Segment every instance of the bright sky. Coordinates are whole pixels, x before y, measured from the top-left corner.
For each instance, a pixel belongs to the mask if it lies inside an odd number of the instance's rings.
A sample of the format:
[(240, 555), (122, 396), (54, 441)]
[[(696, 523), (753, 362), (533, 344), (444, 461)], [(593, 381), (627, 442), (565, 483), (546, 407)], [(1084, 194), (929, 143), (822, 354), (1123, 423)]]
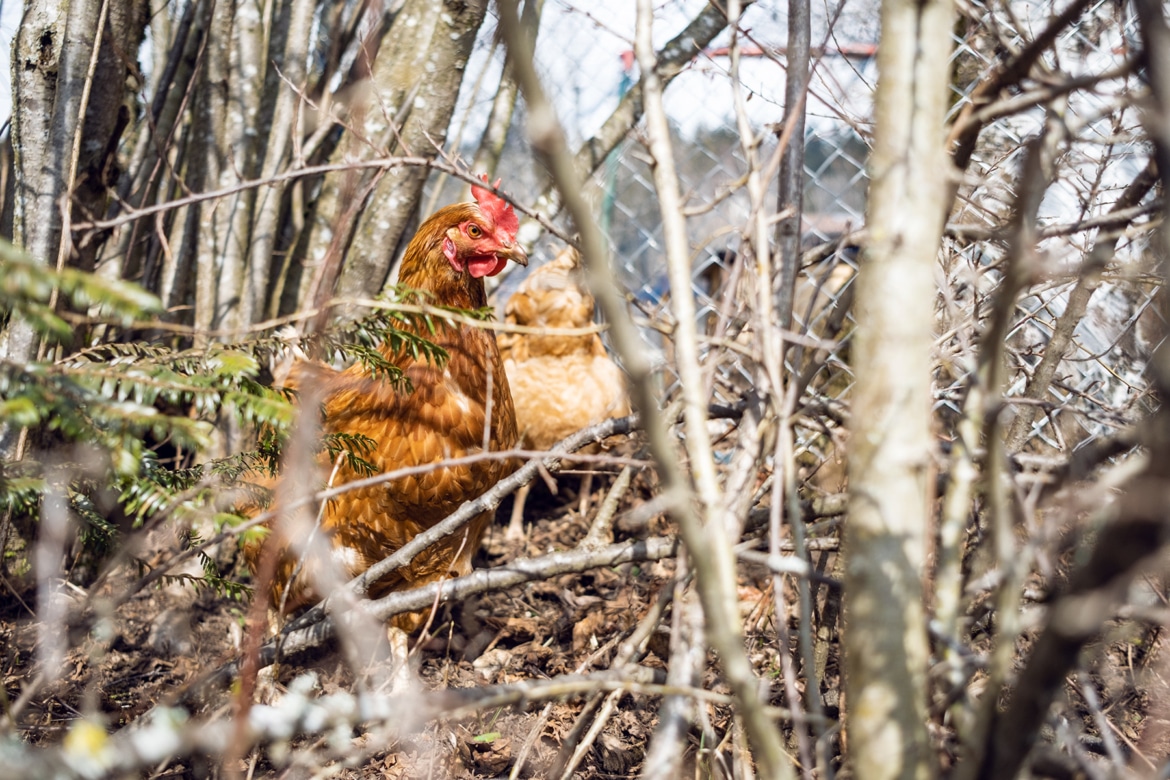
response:
[[(592, 1), (546, 0), (536, 56), (565, 123), (578, 138), (590, 136), (617, 104), (623, 75), (622, 54), (633, 47), (635, 4), (626, 0), (596, 0)], [(733, 116), (732, 96), (727, 84), (728, 57), (719, 56), (698, 60), (667, 92), (668, 111), (686, 134), (704, 126), (726, 125)], [(827, 80), (809, 102), (812, 123), (819, 115), (836, 124), (836, 114), (819, 100), (851, 103), (850, 112), (867, 113), (872, 67), (829, 57), (821, 66)], [(782, 113), (784, 73), (778, 61), (763, 57), (744, 57), (740, 76), (750, 95), (747, 105), (754, 124), (776, 122)], [(783, 46), (786, 39), (786, 1), (762, 0), (749, 7), (742, 23), (754, 40), (765, 47)], [(837, 44), (872, 43), (877, 40), (877, 0), (848, 0), (837, 24)], [(0, 117), (7, 118), (11, 103), (10, 62), (12, 40), (19, 24), (23, 3), (19, 0), (0, 0)], [(704, 6), (707, 0), (669, 0), (656, 4), (654, 34), (658, 46), (677, 34)], [(829, 11), (823, 3), (814, 3), (814, 45), (820, 42)], [(479, 46), (473, 56), (468, 72), (479, 73), (489, 53), (488, 46)], [(490, 102), (491, 96), (486, 88), (476, 100)], [(727, 45), (726, 32), (715, 45)], [(492, 83), (492, 72), (483, 83)], [(484, 28), (494, 26), (490, 18)]]
[[(598, 0), (592, 3), (546, 0), (537, 45), (537, 60), (549, 89), (555, 96), (562, 121), (580, 138), (591, 136), (617, 105), (623, 73), (622, 54), (633, 49), (636, 5), (628, 0)], [(723, 55), (700, 58), (673, 82), (666, 95), (668, 113), (686, 135), (705, 127), (734, 126), (733, 96), (728, 84), (729, 59)], [(822, 116), (836, 125), (841, 121), (821, 100), (825, 99), (855, 115), (867, 115), (872, 77), (872, 64), (829, 57), (818, 68), (825, 72), (809, 104), (812, 123)], [(784, 71), (782, 55), (743, 57), (739, 79), (744, 84), (749, 116), (756, 127), (779, 120), (783, 112)], [(747, 9), (741, 25), (751, 36), (741, 44), (774, 49), (787, 44), (787, 1), (761, 0)], [(837, 25), (836, 45), (877, 42), (877, 0), (848, 0)], [(674, 0), (655, 4), (654, 41), (659, 47), (680, 32), (706, 5), (706, 0)], [(813, 45), (822, 43), (828, 9), (814, 0)], [(469, 64), (469, 73), (478, 73), (489, 51), (480, 46)], [(711, 48), (726, 47), (730, 37), (725, 31)], [(487, 88), (477, 99), (490, 102), (492, 94)], [(483, 83), (492, 85), (494, 72)]]

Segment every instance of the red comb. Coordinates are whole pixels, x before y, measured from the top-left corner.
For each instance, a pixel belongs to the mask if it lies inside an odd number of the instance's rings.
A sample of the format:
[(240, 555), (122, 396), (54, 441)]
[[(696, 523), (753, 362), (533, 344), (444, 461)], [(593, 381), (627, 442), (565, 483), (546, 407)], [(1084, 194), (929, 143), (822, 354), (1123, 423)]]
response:
[[(483, 212), (492, 218), (498, 227), (506, 231), (510, 236), (514, 237), (519, 227), (519, 222), (512, 205), (489, 190), (473, 184), (471, 191), (474, 198)], [(481, 178), (485, 183), (489, 183), (487, 174), (482, 174)], [(493, 186), (498, 189), (501, 182), (498, 178)]]

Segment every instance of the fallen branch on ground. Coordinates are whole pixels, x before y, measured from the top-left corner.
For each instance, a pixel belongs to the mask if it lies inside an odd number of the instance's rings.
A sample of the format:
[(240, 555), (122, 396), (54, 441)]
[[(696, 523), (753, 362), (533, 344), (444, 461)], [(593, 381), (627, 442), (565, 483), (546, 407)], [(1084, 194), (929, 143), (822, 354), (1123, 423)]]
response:
[[(385, 621), (394, 615), (428, 609), (434, 604), (465, 599), (471, 596), (557, 575), (641, 561), (659, 560), (677, 554), (678, 540), (671, 538), (654, 537), (649, 539), (616, 544), (597, 549), (577, 549), (553, 553), (535, 558), (518, 560), (501, 567), (477, 570), (465, 576), (390, 594), (381, 599), (364, 603), (364, 615)], [(288, 626), (279, 636), (259, 649), (259, 663), (262, 667), (274, 663), (279, 645), (284, 656), (321, 646), (333, 636), (336, 630), (333, 616), (324, 616), (319, 620), (303, 624), (299, 621)], [(215, 688), (223, 687), (238, 674), (240, 661), (232, 661), (190, 687), (180, 699), (185, 702), (200, 698)]]

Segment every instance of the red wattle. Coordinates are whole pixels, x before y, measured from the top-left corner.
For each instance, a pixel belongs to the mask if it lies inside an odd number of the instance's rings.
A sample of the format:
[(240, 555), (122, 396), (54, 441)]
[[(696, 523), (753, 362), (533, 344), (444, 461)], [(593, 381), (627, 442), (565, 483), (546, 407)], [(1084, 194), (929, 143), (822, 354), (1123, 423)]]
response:
[(494, 255), (482, 257), (477, 257), (467, 261), (467, 270), (474, 278), (481, 278), (487, 276), (494, 276), (503, 271), (507, 263), (507, 258), (499, 258)]

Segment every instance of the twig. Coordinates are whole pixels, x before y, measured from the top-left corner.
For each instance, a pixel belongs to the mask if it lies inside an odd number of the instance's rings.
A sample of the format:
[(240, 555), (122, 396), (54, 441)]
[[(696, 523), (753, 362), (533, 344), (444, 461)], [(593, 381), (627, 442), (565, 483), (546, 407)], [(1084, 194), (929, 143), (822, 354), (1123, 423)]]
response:
[(1102, 709), (1100, 698), (1087, 673), (1082, 672), (1078, 677), (1078, 686), (1106, 749), (1107, 754), (1114, 765), (1113, 772), (1120, 772), (1125, 768), (1126, 762), (1114, 734), (1115, 727)]
[(699, 362), (694, 298), (691, 291), (691, 268), (686, 223), (681, 213), (682, 205), (667, 117), (663, 103), (662, 84), (654, 71), (657, 65), (652, 44), (652, 10), (649, 0), (639, 0), (635, 52), (641, 67), (647, 126), (647, 148), (652, 160), (651, 165), (664, 237), (666, 266), (671, 290), (670, 300), (675, 322), (674, 343), (683, 399), (683, 413), (686, 429), (685, 441), (698, 497), (703, 504), (708, 521), (713, 517), (723, 498), (716, 478), (711, 441), (706, 426), (705, 386)]
[[(1019, 177), (1020, 187), (1013, 213), (1013, 233), (1004, 277), (996, 294), (988, 326), (980, 343), (978, 378), (985, 396), (985, 439), (988, 450), (984, 479), (986, 483), (989, 523), (992, 532), (994, 569), (1000, 574), (996, 599), (997, 631), (988, 674), (987, 691), (980, 703), (971, 736), (973, 751), (985, 742), (997, 716), (999, 691), (1006, 685), (1014, 660), (1016, 642), (1021, 626), (1018, 608), (1022, 582), (1031, 558), (1018, 550), (1014, 533), (1016, 518), (1010, 493), (1010, 473), (1003, 433), (1001, 400), (1006, 390), (1004, 349), (1017, 297), (1031, 277), (1036, 260), (1036, 221), (1042, 198), (1053, 175), (1057, 149), (1064, 135), (1059, 119), (1050, 115), (1041, 135), (1031, 140)], [(980, 766), (975, 760), (962, 764), (959, 777), (963, 780), (974, 777)]]
[[(722, 535), (717, 523), (704, 527), (689, 500), (691, 489), (676, 460), (672, 439), (658, 410), (649, 363), (640, 338), (631, 323), (625, 299), (619, 294), (608, 265), (606, 247), (583, 195), (582, 185), (554, 110), (533, 68), (532, 42), (519, 24), (513, 0), (500, 0), (500, 27), (516, 64), (516, 75), (529, 107), (529, 133), (536, 151), (544, 160), (580, 234), (585, 276), (611, 327), (612, 340), (630, 376), (633, 402), (642, 415), (650, 449), (659, 465), (665, 488), (663, 492), (672, 502), (671, 509), (689, 549), (704, 552), (695, 558), (697, 580), (713, 645), (717, 652), (765, 773), (782, 780), (791, 776), (791, 767), (780, 746), (779, 734), (765, 716), (756, 680), (739, 636), (734, 564), (729, 545), (711, 544), (708, 529)], [(643, 79), (650, 75), (644, 67)]]
[[(365, 160), (351, 160), (344, 162), (301, 167), (279, 173), (265, 178), (243, 181), (215, 190), (192, 194), (185, 197), (150, 206), (136, 209), (109, 219), (72, 224), (72, 230), (95, 229), (99, 230), (111, 228), (156, 214), (207, 201), (219, 199), (248, 190), (328, 173), (361, 170), (387, 171), (396, 168), (414, 166), (442, 172), (452, 177), (483, 187), (484, 183), (472, 174), (462, 170), (441, 159), (410, 156), (392, 156)], [(532, 220), (539, 222), (544, 229), (570, 243), (572, 239), (567, 236), (546, 217), (523, 204), (510, 200), (509, 196), (491, 187), (486, 187), (507, 200), (518, 210), (529, 215)]]
[(934, 597), (937, 628), (946, 639), (942, 649), (944, 660), (948, 664), (947, 679), (953, 693), (956, 705), (950, 709), (960, 741), (965, 742), (971, 737), (970, 730), (974, 725), (969, 716), (969, 708), (958, 706), (959, 692), (966, 681), (965, 665), (961, 652), (960, 619), (963, 591), (962, 556), (975, 484), (980, 475), (976, 462), (976, 453), (980, 445), (980, 432), (983, 428), (985, 409), (985, 393), (981, 384), (977, 382), (971, 386), (958, 423), (950, 457), (949, 478), (944, 494), (940, 519)]
[(67, 598), (62, 592), (63, 562), (71, 540), (68, 491), (69, 479), (62, 465), (54, 468), (46, 480), (49, 487), (41, 508), (40, 526), (34, 561), (37, 581), (38, 659), (46, 683), (53, 683), (62, 672), (67, 648), (67, 632), (63, 631), (67, 609)]
[[(437, 541), (456, 531), (478, 514), (497, 507), (502, 499), (533, 478), (542, 462), (551, 467), (567, 452), (614, 435), (628, 433), (636, 425), (637, 417), (632, 416), (607, 420), (569, 437), (541, 460), (532, 460), (505, 479), (500, 481), (478, 499), (466, 503), (444, 520), (420, 534), (390, 556), (376, 564), (346, 585), (346, 590), (363, 596), (372, 584), (399, 568), (409, 565), (415, 556)], [(321, 619), (332, 607), (336, 597), (331, 596), (310, 610), (289, 627), (294, 630)]]
[(1052, 45), (1063, 30), (1077, 20), (1087, 7), (1091, 4), (1090, 0), (1073, 0), (1062, 12), (1051, 20), (1045, 29), (1003, 66), (985, 80), (972, 92), (970, 100), (952, 126), (951, 137), (947, 139), (947, 146), (953, 149), (952, 157), (959, 170), (965, 170), (969, 164), (976, 142), (984, 124), (970, 120), (976, 110), (982, 108), (1004, 90), (1016, 85), (1028, 76), (1033, 66), (1045, 51)]
[[(1104, 81), (1124, 78), (1133, 72), (1134, 64), (1131, 60), (1105, 73), (1063, 79), (1057, 84), (1047, 84), (999, 99), (964, 112), (956, 122), (951, 136), (959, 137), (972, 132), (976, 132), (995, 120), (1021, 113), (1063, 97), (1077, 90), (1093, 90)], [(971, 106), (980, 105), (976, 94), (972, 94)], [(990, 94), (991, 86), (987, 86), (979, 85)], [(987, 96), (977, 96), (982, 100)]]
[[(643, 84), (640, 79), (625, 93), (618, 105), (590, 140), (586, 141), (572, 158), (571, 163), (582, 182), (597, 170), (637, 124), (643, 112)], [(656, 52), (657, 67), (655, 73), (664, 85), (674, 79), (727, 25), (726, 15), (720, 3), (707, 3), (686, 27)], [(563, 190), (556, 186), (549, 186), (535, 201), (532, 212), (534, 219), (522, 222), (520, 230), (521, 239), (527, 249), (531, 249), (539, 237), (539, 230), (533, 222), (538, 214), (542, 226), (558, 215), (565, 203)]]
[[(663, 613), (673, 597), (674, 584), (670, 583), (662, 588), (655, 602), (625, 639), (618, 643), (619, 636), (615, 636), (595, 651), (577, 667), (576, 673), (581, 674), (611, 650), (614, 644), (618, 644), (618, 655), (611, 669), (617, 669), (643, 653), (647, 642), (661, 620)], [(532, 729), (515, 761), (509, 776), (510, 780), (516, 780), (523, 766), (527, 754), (538, 737), (543, 733), (544, 727), (551, 712), (551, 705), (547, 705), (542, 712), (540, 717)], [(667, 685), (672, 684), (668, 676)]]
[(590, 529), (581, 544), (587, 547), (598, 547), (613, 543), (613, 524), (615, 515), (620, 502), (628, 489), (631, 481), (632, 469), (627, 465), (619, 474), (600, 507)]
[[(802, 377), (789, 382), (779, 414), (779, 428), (773, 456), (774, 464), (781, 465), (782, 471), (773, 484), (773, 506), (769, 518), (769, 564), (775, 564), (779, 560), (780, 540), (780, 514), (782, 509), (787, 511), (794, 552), (806, 566), (810, 560), (808, 540), (796, 484), (796, 467), (793, 438), (793, 414), (796, 403), (805, 386)], [(816, 752), (809, 752), (807, 741), (808, 719), (803, 708), (794, 705), (796, 737), (806, 778), (810, 778), (817, 769), (822, 769), (831, 780), (833, 774), (823, 724), (823, 706), (813, 638), (814, 610), (810, 577), (799, 577), (795, 584), (799, 612), (798, 646), (805, 675), (805, 701), (814, 729)], [(782, 579), (776, 571), (773, 580), (777, 633), (784, 645), (782, 649), (782, 666), (785, 661), (783, 655), (789, 655), (787, 622)], [(795, 684), (795, 671), (789, 657), (785, 683), (791, 689)], [(774, 365), (769, 371), (779, 371)]]
[[(791, 211), (789, 216), (775, 225), (777, 255), (780, 260), (780, 270), (774, 282), (777, 320), (781, 328), (790, 327), (803, 234), (802, 223), (805, 154), (804, 143), (805, 114), (811, 54), (811, 24), (809, 0), (788, 0), (788, 39), (787, 66), (785, 70), (785, 108), (783, 129), (787, 142), (780, 171), (777, 212)], [(805, 766), (805, 778), (815, 769), (807, 763), (807, 757), (801, 756)]]
[[(977, 749), (979, 760), (977, 778), (1014, 777), (1030, 751), (1048, 708), (1076, 663), (1081, 650), (1113, 613), (1136, 573), (1169, 542), (1164, 511), (1170, 500), (1167, 465), (1170, 461), (1170, 409), (1165, 400), (1170, 397), (1170, 356), (1164, 348), (1153, 355), (1150, 372), (1162, 405), (1144, 428), (1151, 455), (1146, 469), (1118, 500), (1117, 519), (1098, 538), (1085, 564), (1071, 575), (1066, 590), (1050, 608), (1046, 623), (1021, 673), (1006, 712), (999, 714), (990, 706), (994, 720)], [(1163, 188), (1170, 182), (1170, 46), (1170, 33), (1161, 3), (1156, 0), (1136, 0), (1151, 89), (1151, 106), (1147, 118)], [(1170, 248), (1169, 228), (1165, 222), (1156, 237), (1162, 257)], [(999, 689), (991, 688), (985, 696), (996, 698)], [(1164, 260), (1160, 270), (1165, 277), (1169, 273)]]
[[(474, 514), (497, 506), (504, 497), (532, 479), (539, 465), (552, 466), (564, 458), (580, 458), (587, 462), (614, 462), (604, 455), (575, 455), (572, 451), (614, 435), (629, 433), (638, 427), (637, 416), (628, 416), (604, 421), (570, 436), (549, 451), (511, 450), (482, 453), (420, 466), (400, 469), (333, 488), (327, 488), (285, 504), (284, 510), (292, 510), (306, 503), (324, 501), (354, 489), (365, 487), (454, 465), (465, 465), (489, 459), (507, 459), (515, 457), (534, 458), (528, 464), (497, 484), (489, 493), (461, 507), (453, 517), (459, 517), (442, 528), (450, 530), (427, 538), (437, 539), (455, 532)], [(115, 606), (121, 605), (138, 592), (157, 581), (173, 568), (219, 543), (237, 536), (245, 531), (273, 520), (277, 513), (267, 510), (245, 522), (223, 530), (198, 545), (190, 547), (167, 561), (158, 565), (128, 588), (115, 602)], [(411, 558), (387, 571), (407, 565), (417, 551), (412, 546)], [(316, 619), (320, 613), (311, 612), (301, 617), (302, 621), (312, 613)], [(640, 460), (626, 465), (644, 465)], [(367, 587), (369, 582), (363, 581), (362, 587)]]
[(561, 780), (571, 780), (576, 768), (616, 709), (617, 700), (621, 697), (623, 691), (613, 691), (606, 695), (599, 691), (592, 694), (578, 715), (569, 731), (564, 737), (557, 757), (551, 765), (547, 776)]
[[(762, 565), (766, 567), (775, 574), (794, 576), (838, 589), (842, 586), (840, 581), (832, 577), (817, 572), (805, 558), (793, 555), (787, 556), (750, 550), (741, 550), (736, 553), (741, 560)], [(777, 620), (782, 620), (783, 616), (777, 614)], [(818, 682), (810, 678), (809, 683)]]
[[(294, 313), (255, 323), (236, 331), (221, 329), (200, 329), (193, 326), (159, 320), (140, 320), (127, 323), (121, 319), (97, 317), (70, 312), (61, 312), (59, 316), (74, 325), (98, 324), (116, 324), (128, 331), (142, 330), (167, 332), (208, 339), (236, 338), (242, 333), (251, 334), (277, 330), (285, 326), (318, 318), (324, 312), (351, 307), (428, 315), (447, 323), (465, 325), (495, 332), (547, 335), (552, 336), (578, 336), (604, 333), (608, 328), (603, 323), (580, 327), (527, 326), (471, 317), (443, 307), (426, 304), (414, 304), (367, 298), (337, 297), (328, 300), (322, 306), (303, 308)], [(809, 346), (825, 347), (825, 343), (809, 338)]]
[[(577, 550), (557, 552), (536, 558), (513, 561), (505, 568), (478, 570), (464, 576), (395, 593), (364, 605), (363, 614), (384, 621), (395, 615), (427, 609), (437, 601), (441, 603), (462, 600), (477, 594), (501, 589), (562, 574), (638, 561), (657, 560), (675, 555), (678, 541), (670, 538), (651, 538), (644, 540), (615, 544), (596, 550)], [(313, 622), (298, 621), (287, 626), (276, 640), (270, 641), (259, 649), (259, 667), (270, 664), (275, 657), (277, 642), (282, 642), (282, 653), (289, 655), (320, 646), (335, 635), (335, 618), (327, 617)], [(188, 688), (182, 699), (188, 701), (200, 697), (210, 690), (224, 685), (238, 673), (238, 662), (232, 662), (220, 668)], [(336, 619), (348, 619), (344, 614)]]
[[(583, 736), (578, 736), (578, 727), (584, 725), (590, 717), (595, 703), (600, 702), (600, 693), (594, 695), (579, 716), (571, 732), (564, 740), (560, 755), (549, 774), (568, 780), (616, 710), (616, 706), (622, 695), (623, 691), (615, 691), (606, 696), (599, 711)], [(635, 628), (628, 641), (622, 643), (611, 667), (613, 673), (620, 674), (637, 671), (636, 663), (643, 656), (650, 637), (659, 624), (666, 605), (672, 601), (673, 588), (667, 587), (661, 591), (655, 603)], [(691, 679), (675, 680), (668, 674), (666, 684), (679, 688), (692, 688), (698, 686), (699, 681)], [(561, 771), (556, 771), (560, 756), (564, 756), (567, 748), (576, 745)], [(677, 575), (676, 584), (683, 588), (690, 579), (681, 569)]]
[[(607, 671), (479, 688), (451, 689), (423, 694), (404, 710), (401, 697), (373, 692), (354, 694), (344, 691), (317, 697), (310, 696), (317, 684), (315, 675), (309, 673), (293, 681), (289, 694), (273, 705), (255, 705), (244, 722), (238, 724), (247, 747), (287, 740), (291, 737), (346, 732), (361, 726), (387, 725), (400, 732), (409, 732), (414, 724), (438, 717), (459, 719), (490, 709), (567, 698), (586, 693), (618, 691), (641, 696), (682, 695), (725, 706), (732, 703), (731, 697), (695, 687), (682, 687), (664, 684), (662, 671), (629, 665), (620, 672)], [(161, 708), (85, 751), (69, 751), (59, 746), (43, 749), (16, 742), (5, 754), (7, 776), (17, 780), (37, 780), (44, 777), (75, 778), (129, 774), (158, 765), (161, 761), (198, 753), (219, 757), (235, 726), (229, 721), (220, 718), (191, 722), (187, 712), (179, 708)], [(786, 717), (783, 708), (768, 708), (769, 717)]]
[[(1120, 235), (1116, 234), (1108, 239), (1098, 239), (1084, 261), (1076, 286), (1069, 295), (1068, 302), (1058, 318), (1041, 360), (1029, 378), (1022, 398), (1037, 400), (1045, 397), (1059, 365), (1072, 342), (1074, 332), (1087, 311), (1089, 301), (1101, 282), (1103, 270), (1116, 253)], [(1158, 175), (1152, 157), (1143, 170), (1122, 193), (1110, 210), (1110, 215), (1137, 206), (1154, 185)], [(1005, 446), (1008, 452), (1017, 452), (1025, 445), (1039, 408), (1030, 404), (1019, 408), (1008, 432)]]
[[(1134, 229), (1135, 220), (1145, 217), (1154, 217), (1139, 227), (1145, 229), (1155, 227), (1164, 207), (1161, 198), (1153, 198), (1150, 202), (1124, 209), (1112, 209), (1106, 213), (1082, 218), (1070, 223), (1045, 225), (1037, 230), (1038, 238), (1065, 237), (1094, 230), (1121, 231), (1128, 227)], [(990, 226), (948, 223), (945, 230), (946, 235), (962, 241), (1006, 240), (1010, 230), (1008, 226)], [(1098, 240), (1106, 237), (1099, 235)]]

